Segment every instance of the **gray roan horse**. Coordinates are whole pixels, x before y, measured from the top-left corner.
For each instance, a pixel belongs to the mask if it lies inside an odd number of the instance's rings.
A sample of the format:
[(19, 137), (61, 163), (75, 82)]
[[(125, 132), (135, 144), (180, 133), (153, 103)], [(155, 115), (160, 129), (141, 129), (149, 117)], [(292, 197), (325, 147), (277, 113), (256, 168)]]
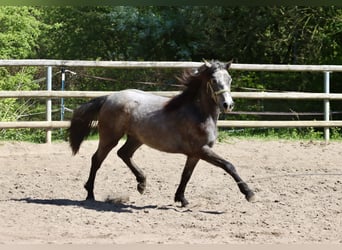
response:
[(217, 137), (217, 122), (220, 111), (226, 113), (230, 112), (234, 105), (230, 92), (232, 79), (227, 70), (231, 63), (224, 63), (217, 61), (206, 62), (194, 72), (186, 71), (179, 80), (186, 87), (183, 91), (171, 99), (136, 90), (124, 90), (105, 96), (95, 98), (77, 108), (74, 112), (69, 129), (69, 139), (73, 154), (77, 153), (83, 140), (88, 136), (91, 131), (94, 121), (98, 120), (99, 142), (97, 150), (92, 157), (89, 177), (84, 187), (88, 192), (87, 199), (94, 200), (94, 184), (96, 173), (109, 152), (115, 147), (122, 136), (127, 135), (127, 140), (117, 153), (134, 174), (138, 183), (137, 188), (142, 195), (146, 186), (146, 178), (142, 170), (133, 162), (132, 157), (135, 151), (144, 144), (161, 151), (172, 153), (181, 153), (188, 156), (174, 200), (181, 203), (184, 208), (188, 203), (183, 193), (197, 163), (201, 159), (221, 168), (231, 175), (248, 201), (254, 200), (254, 193), (240, 177), (233, 165), (216, 154), (211, 149)]

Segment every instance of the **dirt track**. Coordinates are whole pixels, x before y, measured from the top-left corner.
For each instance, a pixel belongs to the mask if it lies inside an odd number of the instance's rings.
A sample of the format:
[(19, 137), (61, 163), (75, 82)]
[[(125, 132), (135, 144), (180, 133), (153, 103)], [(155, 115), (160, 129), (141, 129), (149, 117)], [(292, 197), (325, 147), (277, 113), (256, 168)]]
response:
[(229, 143), (220, 143), (214, 146), (214, 150), (235, 165), (240, 175), (256, 192), (258, 202), (248, 203), (241, 194), (230, 176), (226, 175), (222, 170), (202, 162), (197, 166), (186, 190), (186, 196), (190, 203), (189, 208), (182, 208), (173, 202), (174, 193), (178, 184), (185, 160), (185, 156), (162, 153), (143, 146), (136, 154), (134, 159), (147, 175), (147, 190), (143, 196), (136, 191), (136, 182), (134, 176), (116, 155), (116, 148), (107, 158), (98, 174), (95, 185), (96, 202), (84, 202), (86, 194), (83, 185), (88, 175), (90, 158), (97, 146), (97, 141), (87, 141), (81, 147), (80, 154), (73, 157), (67, 143), (60, 143), (45, 145), (13, 142), (0, 142), (0, 243), (295, 243), (342, 243), (342, 143), (304, 142), (235, 140)]

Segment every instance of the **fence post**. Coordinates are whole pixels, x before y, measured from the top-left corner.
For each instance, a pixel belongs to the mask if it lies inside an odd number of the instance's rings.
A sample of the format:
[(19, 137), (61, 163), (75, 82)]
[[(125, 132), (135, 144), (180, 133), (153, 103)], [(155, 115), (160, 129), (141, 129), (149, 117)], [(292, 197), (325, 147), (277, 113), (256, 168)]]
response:
[[(51, 98), (48, 98), (46, 102), (46, 119), (48, 122), (52, 121), (52, 102)], [(52, 68), (53, 67), (49, 66), (47, 68), (47, 90), (50, 91), (52, 90)], [(46, 143), (51, 143), (51, 134), (52, 132), (50, 128), (49, 127), (46, 131)]]
[[(62, 96), (61, 101), (61, 107), (60, 120), (62, 121), (64, 120), (65, 108), (64, 103), (64, 99)], [(63, 67), (61, 70), (62, 77), (61, 86), (61, 91), (64, 91), (65, 83), (65, 70)]]
[[(327, 94), (331, 93), (330, 92), (330, 73), (329, 71), (325, 71), (324, 74), (324, 92)], [(324, 102), (324, 119), (325, 121), (329, 121), (330, 119), (330, 103), (329, 99), (325, 99)], [(329, 127), (325, 127), (324, 130), (324, 137), (326, 142), (328, 142), (330, 138), (330, 131)]]

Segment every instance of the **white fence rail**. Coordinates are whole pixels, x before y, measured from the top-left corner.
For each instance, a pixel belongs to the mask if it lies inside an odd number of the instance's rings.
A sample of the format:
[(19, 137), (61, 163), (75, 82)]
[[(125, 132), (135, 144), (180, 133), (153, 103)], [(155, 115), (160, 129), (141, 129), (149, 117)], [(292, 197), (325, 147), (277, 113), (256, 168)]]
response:
[[(218, 120), (218, 127), (240, 127), (249, 128), (260, 127), (271, 128), (294, 127), (342, 127), (342, 121), (253, 121), (231, 120)], [(65, 128), (69, 127), (70, 123), (69, 121), (24, 121), (22, 122), (0, 122), (0, 128), (6, 129), (13, 128), (39, 128), (44, 129)]]
[[(236, 98), (247, 99), (269, 99), (302, 100), (342, 100), (342, 94), (336, 93), (332, 93), (328, 94), (324, 93), (293, 92), (232, 92), (232, 97), (238, 99)], [(57, 91), (0, 91), (0, 98), (29, 98), (33, 97), (38, 98), (92, 98), (104, 95), (106, 95), (116, 92), (114, 91)], [(179, 93), (178, 91), (149, 91), (152, 93), (163, 96), (171, 97)]]
[[(64, 60), (0, 60), (0, 67), (9, 66), (42, 66), (47, 67), (47, 91), (0, 91), (0, 98), (28, 98), (30, 97), (47, 99), (47, 121), (23, 122), (0, 122), (0, 128), (42, 128), (47, 130), (47, 142), (51, 142), (51, 130), (55, 128), (67, 128), (69, 125), (69, 121), (51, 121), (51, 99), (56, 98), (91, 98), (111, 93), (113, 92), (93, 91), (51, 91), (51, 84), (52, 77), (51, 70), (53, 66), (58, 67), (98, 67), (121, 68), (196, 68), (204, 63), (198, 62), (138, 62), (116, 61), (86, 61)], [(223, 120), (218, 121), (218, 126), (225, 127), (321, 127), (325, 127), (325, 139), (329, 141), (329, 128), (334, 127), (342, 127), (342, 121), (329, 121), (330, 111), (329, 100), (342, 100), (342, 94), (331, 94), (329, 90), (330, 86), (330, 72), (342, 72), (342, 65), (278, 65), (256, 64), (232, 64), (231, 70), (258, 71), (277, 71), (281, 72), (288, 71), (299, 71), (320, 72), (324, 73), (324, 93), (280, 92), (282, 93), (268, 92), (232, 92), (233, 98), (258, 99), (292, 99), (305, 100), (309, 99), (316, 100), (322, 100), (324, 103), (324, 120), (320, 121), (240, 121)], [(168, 96), (172, 96), (178, 93), (174, 91), (153, 92), (159, 95)]]
[[(60, 60), (38, 59), (27, 59), (25, 60), (0, 60), (0, 66), (46, 66), (69, 67), (95, 67), (118, 68), (195, 68), (200, 66), (204, 63), (200, 62), (193, 62), (155, 61), (95, 61), (73, 60)], [(342, 65), (281, 65), (259, 64), (242, 64), (234, 63), (230, 66), (232, 70), (252, 71), (294, 71), (301, 72), (305, 71), (316, 72), (342, 72)]]

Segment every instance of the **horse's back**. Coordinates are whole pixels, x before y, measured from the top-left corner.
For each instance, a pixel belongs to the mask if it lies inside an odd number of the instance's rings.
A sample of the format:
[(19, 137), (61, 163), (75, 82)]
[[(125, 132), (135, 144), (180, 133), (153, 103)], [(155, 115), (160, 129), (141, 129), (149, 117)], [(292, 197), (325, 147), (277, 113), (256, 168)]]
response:
[(139, 90), (132, 89), (128, 89), (122, 91), (116, 92), (108, 96), (106, 101), (101, 110), (99, 117), (99, 122), (102, 126), (106, 125), (112, 127), (122, 127), (129, 128), (135, 123), (141, 122), (152, 113), (162, 109), (169, 98), (155, 95), (150, 93)]
[(135, 89), (126, 89), (128, 90), (124, 90), (114, 93), (108, 97), (108, 101), (116, 105), (121, 105), (134, 104), (134, 106), (137, 106), (137, 104), (141, 106), (161, 105), (166, 102), (168, 98), (160, 96), (154, 94), (139, 90)]

